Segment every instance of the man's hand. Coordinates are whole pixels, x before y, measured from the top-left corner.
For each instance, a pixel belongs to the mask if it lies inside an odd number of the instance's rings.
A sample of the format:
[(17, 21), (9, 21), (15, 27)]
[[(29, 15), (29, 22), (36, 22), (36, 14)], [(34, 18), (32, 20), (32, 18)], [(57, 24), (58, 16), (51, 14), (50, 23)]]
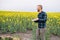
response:
[(34, 19), (31, 21), (36, 21), (40, 19), (38, 18)]

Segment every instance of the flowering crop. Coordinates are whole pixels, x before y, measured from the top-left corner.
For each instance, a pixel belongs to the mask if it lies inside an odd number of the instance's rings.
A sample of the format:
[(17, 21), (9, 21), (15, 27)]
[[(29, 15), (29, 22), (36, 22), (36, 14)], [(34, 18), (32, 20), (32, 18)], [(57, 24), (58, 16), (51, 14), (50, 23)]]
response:
[[(35, 12), (14, 12), (4, 11), (0, 11), (0, 29), (1, 33), (6, 33), (10, 32), (8, 33), (21, 32), (26, 32), (28, 27), (28, 29), (33, 29), (33, 27), (37, 27), (37, 23), (32, 22), (31, 20), (35, 18), (37, 18), (37, 14), (39, 13)], [(49, 12), (51, 13), (47, 12), (48, 19), (47, 22), (47, 29), (45, 29), (49, 31), (47, 32), (53, 33), (59, 35), (60, 35), (60, 19), (59, 16), (60, 18), (60, 13), (58, 12), (54, 13), (56, 12)]]

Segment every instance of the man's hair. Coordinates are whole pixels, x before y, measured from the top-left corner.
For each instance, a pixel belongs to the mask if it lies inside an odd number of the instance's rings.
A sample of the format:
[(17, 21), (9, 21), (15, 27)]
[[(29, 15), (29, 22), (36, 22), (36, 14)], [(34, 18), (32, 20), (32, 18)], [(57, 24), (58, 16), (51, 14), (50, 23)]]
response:
[(40, 8), (43, 9), (43, 6), (41, 5), (36, 5), (38, 6), (42, 7)]

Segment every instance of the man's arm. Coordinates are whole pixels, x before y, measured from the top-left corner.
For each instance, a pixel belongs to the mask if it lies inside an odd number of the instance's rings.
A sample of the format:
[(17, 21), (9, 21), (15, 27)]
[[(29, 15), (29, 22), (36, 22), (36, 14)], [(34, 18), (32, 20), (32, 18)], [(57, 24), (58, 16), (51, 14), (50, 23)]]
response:
[(37, 18), (35, 19), (32, 20), (32, 21), (37, 23), (38, 21), (39, 23), (39, 19)]
[(36, 21), (40, 19), (38, 18), (36, 18), (31, 21)]

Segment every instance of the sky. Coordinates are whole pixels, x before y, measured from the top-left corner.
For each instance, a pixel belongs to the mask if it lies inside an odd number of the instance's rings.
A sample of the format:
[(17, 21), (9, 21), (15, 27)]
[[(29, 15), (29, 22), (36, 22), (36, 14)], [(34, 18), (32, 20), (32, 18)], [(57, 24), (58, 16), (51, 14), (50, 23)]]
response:
[(0, 0), (0, 10), (5, 10), (18, 11), (36, 11), (37, 7), (37, 5), (41, 5), (39, 4), (43, 5), (43, 11), (52, 12), (60, 12), (60, 0)]

